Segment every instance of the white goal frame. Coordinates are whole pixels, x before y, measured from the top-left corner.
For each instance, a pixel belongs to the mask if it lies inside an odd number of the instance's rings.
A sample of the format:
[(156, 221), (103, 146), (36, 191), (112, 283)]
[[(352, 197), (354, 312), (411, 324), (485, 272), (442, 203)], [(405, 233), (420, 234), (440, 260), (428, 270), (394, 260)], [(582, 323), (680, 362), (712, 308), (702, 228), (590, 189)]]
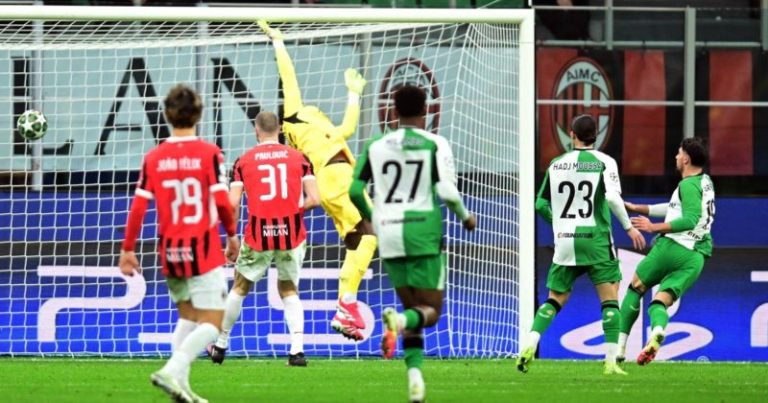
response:
[[(534, 293), (535, 284), (534, 280), (535, 226), (534, 210), (536, 159), (535, 146), (535, 62), (534, 39), (534, 9), (426, 9), (422, 10), (387, 8), (284, 8), (204, 7), (93, 7), (71, 6), (7, 6), (0, 6), (0, 20), (111, 21), (224, 22), (254, 22), (262, 18), (275, 23), (287, 22), (336, 23), (344, 22), (417, 23), (500, 23), (517, 24), (519, 28), (519, 76), (517, 104), (519, 108), (519, 144), (520, 148), (518, 180), (519, 270), (519, 310), (517, 328), (519, 332), (519, 346), (528, 345), (527, 335), (532, 323), (535, 306)], [(33, 151), (33, 168), (35, 152)]]

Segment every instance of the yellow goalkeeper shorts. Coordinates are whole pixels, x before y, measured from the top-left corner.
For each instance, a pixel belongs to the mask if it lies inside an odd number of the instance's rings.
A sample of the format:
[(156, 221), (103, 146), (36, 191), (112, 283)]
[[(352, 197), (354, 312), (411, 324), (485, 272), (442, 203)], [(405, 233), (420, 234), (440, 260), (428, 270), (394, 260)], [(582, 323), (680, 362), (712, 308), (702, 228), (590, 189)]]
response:
[(353, 169), (352, 165), (348, 163), (334, 163), (323, 167), (317, 170), (315, 174), (320, 194), (321, 204), (326, 213), (331, 217), (338, 232), (341, 238), (345, 238), (348, 233), (355, 231), (355, 227), (362, 219), (361, 215), (350, 199), (349, 194), (349, 189), (352, 181)]

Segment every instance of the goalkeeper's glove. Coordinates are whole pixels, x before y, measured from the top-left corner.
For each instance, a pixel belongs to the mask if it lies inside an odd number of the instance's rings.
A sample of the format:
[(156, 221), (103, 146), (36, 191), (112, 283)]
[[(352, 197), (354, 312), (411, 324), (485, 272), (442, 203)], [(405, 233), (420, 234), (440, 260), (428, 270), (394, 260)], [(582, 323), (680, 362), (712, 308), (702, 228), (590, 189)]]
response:
[(358, 96), (362, 95), (365, 86), (367, 82), (358, 71), (352, 68), (350, 68), (345, 71), (345, 82), (347, 87), (349, 91), (358, 95)]
[(265, 33), (268, 36), (273, 40), (282, 40), (283, 36), (280, 30), (276, 28), (271, 28), (266, 20), (258, 20), (258, 25)]

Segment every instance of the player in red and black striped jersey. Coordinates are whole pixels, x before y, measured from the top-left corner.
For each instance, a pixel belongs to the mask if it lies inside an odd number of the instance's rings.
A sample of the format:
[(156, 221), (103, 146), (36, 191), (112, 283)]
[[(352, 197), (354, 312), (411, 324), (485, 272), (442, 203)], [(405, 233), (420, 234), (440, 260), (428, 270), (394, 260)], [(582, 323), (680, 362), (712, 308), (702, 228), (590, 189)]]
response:
[(229, 333), (240, 314), (243, 301), (255, 282), (262, 278), (274, 259), (278, 270), (278, 291), (284, 303), (285, 318), (291, 335), (291, 343), (288, 364), (294, 366), (306, 366), (303, 350), (303, 337), (304, 319), (303, 308), (297, 292), (297, 286), (306, 248), (306, 234), (303, 220), (304, 210), (318, 206), (320, 198), (311, 163), (302, 153), (278, 142), (280, 127), (278, 117), (272, 112), (260, 112), (255, 119), (255, 129), (259, 144), (244, 153), (235, 164), (230, 185), (230, 203), (238, 215), (243, 191), (248, 195), (248, 216), (244, 239), (236, 266), (234, 285), (227, 298), (221, 333), (216, 343), (207, 349), (212, 360), (219, 364), (223, 362), (228, 344)]
[[(280, 144), (275, 140), (263, 140), (240, 157), (235, 163), (231, 178), (230, 186), (233, 190), (231, 204), (239, 206), (243, 186), (249, 195), (255, 195), (248, 198), (248, 217), (244, 237), (245, 243), (254, 251), (281, 250), (290, 250), (304, 241), (306, 237), (303, 221), (304, 203), (304, 182), (308, 180), (314, 181), (314, 175), (311, 163), (302, 153), (290, 147)], [(264, 114), (261, 119), (266, 121), (270, 115)], [(240, 188), (239, 193), (233, 188)]]
[(123, 274), (129, 276), (141, 271), (134, 249), (149, 202), (155, 200), (159, 224), (158, 250), (161, 256), (162, 268), (171, 296), (179, 311), (179, 320), (174, 330), (172, 342), (173, 355), (164, 367), (150, 376), (153, 383), (177, 401), (205, 401), (190, 390), (188, 379), (191, 362), (201, 350), (218, 336), (223, 315), (226, 281), (221, 266), (226, 262), (219, 236), (219, 219), (228, 233), (227, 257), (233, 261), (237, 256), (240, 244), (236, 234), (235, 220), (228, 200), (226, 178), (222, 167), (223, 157), (219, 148), (195, 136), (195, 126), (202, 114), (202, 101), (192, 88), (178, 84), (169, 93), (164, 102), (166, 117), (173, 126), (173, 135), (148, 152), (144, 160), (141, 174), (129, 215), (119, 265)]

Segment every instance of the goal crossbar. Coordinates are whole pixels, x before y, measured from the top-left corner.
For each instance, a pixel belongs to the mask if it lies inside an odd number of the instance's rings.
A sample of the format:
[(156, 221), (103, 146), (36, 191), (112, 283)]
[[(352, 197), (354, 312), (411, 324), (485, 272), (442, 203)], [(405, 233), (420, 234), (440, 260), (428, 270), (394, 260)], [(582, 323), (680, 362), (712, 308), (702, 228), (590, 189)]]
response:
[(0, 7), (0, 19), (7, 20), (40, 19), (38, 20), (141, 21), (194, 22), (198, 21), (221, 22), (232, 22), (255, 21), (265, 19), (271, 22), (359, 22), (363, 23), (378, 22), (456, 23), (505, 23), (522, 24), (533, 21), (533, 9), (431, 9), (427, 12), (413, 13), (414, 9), (384, 8), (371, 9), (367, 8), (271, 8), (249, 7), (132, 7), (125, 6), (105, 7), (52, 6), (20, 6), (8, 5)]

